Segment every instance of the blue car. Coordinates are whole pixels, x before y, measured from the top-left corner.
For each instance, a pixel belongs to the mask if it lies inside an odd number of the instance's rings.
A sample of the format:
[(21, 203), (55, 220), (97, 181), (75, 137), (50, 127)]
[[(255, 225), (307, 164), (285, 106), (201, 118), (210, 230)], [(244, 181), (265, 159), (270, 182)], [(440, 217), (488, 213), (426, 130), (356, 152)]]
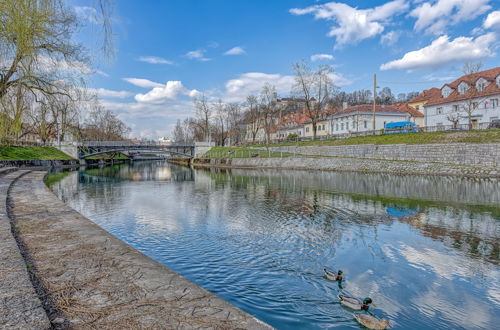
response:
[(408, 133), (412, 133), (419, 132), (419, 127), (415, 123), (407, 121), (403, 121), (399, 122), (393, 122), (385, 124), (384, 130), (384, 134), (391, 134)]

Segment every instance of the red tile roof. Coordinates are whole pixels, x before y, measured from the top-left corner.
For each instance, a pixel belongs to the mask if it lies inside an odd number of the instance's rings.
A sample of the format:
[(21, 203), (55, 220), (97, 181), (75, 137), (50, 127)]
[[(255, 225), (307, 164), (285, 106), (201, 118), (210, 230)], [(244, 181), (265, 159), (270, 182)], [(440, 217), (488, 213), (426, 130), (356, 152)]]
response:
[(425, 90), (420, 94), (408, 102), (411, 103), (420, 102), (424, 101), (428, 101), (437, 97), (440, 97), (441, 95), (441, 91), (439, 88), (435, 88), (435, 87), (428, 90)]
[(396, 103), (394, 106), (408, 113), (413, 117), (424, 117), (424, 115), (418, 110), (417, 110), (405, 103)]
[[(364, 104), (366, 105), (360, 105), (350, 106), (335, 113), (336, 114), (345, 114), (359, 112), (372, 112), (373, 110), (373, 105), (369, 104)], [(383, 112), (400, 113), (404, 113), (408, 111), (406, 111), (397, 107), (394, 105), (376, 105), (375, 112)]]
[[(426, 105), (435, 105), (445, 103), (453, 102), (475, 98), (486, 97), (490, 95), (500, 94), (500, 87), (496, 83), (496, 79), (500, 74), (500, 67), (496, 67), (491, 69), (462, 76), (451, 83), (443, 86), (447, 86), (451, 87), (453, 91), (449, 96), (445, 98), (440, 94), (430, 100)], [(488, 86), (482, 91), (478, 91), (475, 86), (476, 82), (479, 78), (483, 78), (489, 82)], [(457, 91), (458, 86), (463, 80), (470, 86), (467, 92), (463, 94), (459, 94), (458, 89)]]

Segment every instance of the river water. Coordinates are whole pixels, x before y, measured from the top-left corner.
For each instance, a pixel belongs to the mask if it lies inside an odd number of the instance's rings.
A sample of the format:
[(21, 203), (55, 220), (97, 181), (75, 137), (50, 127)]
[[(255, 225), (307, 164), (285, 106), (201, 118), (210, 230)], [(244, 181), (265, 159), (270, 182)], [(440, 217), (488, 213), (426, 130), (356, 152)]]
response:
[[(371, 297), (376, 304), (369, 309), (375, 316), (388, 318), (395, 329), (497, 329), (500, 325), (500, 181), (444, 177), (341, 173), (312, 171), (191, 169), (161, 162), (139, 162), (134, 164), (81, 170), (58, 175), (59, 180), (51, 186), (54, 192), (69, 205), (111, 233), (147, 255), (249, 313), (279, 329), (360, 329), (351, 311), (339, 304), (337, 296), (341, 293), (363, 298)], [(345, 280), (341, 285), (324, 279), (322, 271), (324, 266), (345, 271)]]

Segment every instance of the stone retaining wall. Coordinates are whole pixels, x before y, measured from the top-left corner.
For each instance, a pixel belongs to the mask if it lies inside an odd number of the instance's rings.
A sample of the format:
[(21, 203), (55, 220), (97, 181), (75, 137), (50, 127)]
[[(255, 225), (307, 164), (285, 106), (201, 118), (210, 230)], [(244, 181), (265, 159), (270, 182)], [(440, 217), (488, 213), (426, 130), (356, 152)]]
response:
[(454, 143), (452, 144), (414, 144), (378, 145), (367, 144), (361, 145), (335, 146), (294, 146), (272, 147), (268, 148), (272, 151), (293, 153), (305, 155), (316, 155), (340, 157), (365, 158), (375, 159), (411, 161), (433, 163), (437, 162), (440, 163), (495, 167), (500, 165), (500, 143), (481, 144), (461, 143)]
[(330, 157), (318, 158), (296, 157), (289, 157), (285, 158), (244, 158), (222, 159), (193, 159), (193, 166), (249, 168), (272, 168), (295, 169), (324, 170), (330, 170), (348, 172), (379, 173), (406, 174), (431, 175), (443, 175), (473, 177), (500, 177), (500, 169), (493, 166), (478, 166), (451, 164), (435, 163), (427, 163), (411, 161), (399, 161), (361, 158), (352, 158)]

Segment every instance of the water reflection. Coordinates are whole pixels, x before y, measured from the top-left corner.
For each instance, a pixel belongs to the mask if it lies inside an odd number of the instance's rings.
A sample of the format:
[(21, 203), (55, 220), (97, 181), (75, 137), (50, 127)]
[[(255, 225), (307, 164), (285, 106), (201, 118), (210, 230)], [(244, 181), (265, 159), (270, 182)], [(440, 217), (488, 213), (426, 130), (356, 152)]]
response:
[(437, 177), (371, 175), (325, 172), (260, 170), (196, 170), (155, 162), (76, 171), (52, 187), (59, 197), (112, 233), (160, 262), (278, 328), (359, 328), (349, 311), (338, 305), (336, 296), (342, 289), (322, 277), (322, 267), (342, 268), (347, 276), (343, 292), (362, 297), (371, 296), (378, 306), (374, 311), (379, 317), (389, 317), (397, 329), (492, 328), (500, 322), (499, 248), (500, 224), (500, 185), (499, 181)]

